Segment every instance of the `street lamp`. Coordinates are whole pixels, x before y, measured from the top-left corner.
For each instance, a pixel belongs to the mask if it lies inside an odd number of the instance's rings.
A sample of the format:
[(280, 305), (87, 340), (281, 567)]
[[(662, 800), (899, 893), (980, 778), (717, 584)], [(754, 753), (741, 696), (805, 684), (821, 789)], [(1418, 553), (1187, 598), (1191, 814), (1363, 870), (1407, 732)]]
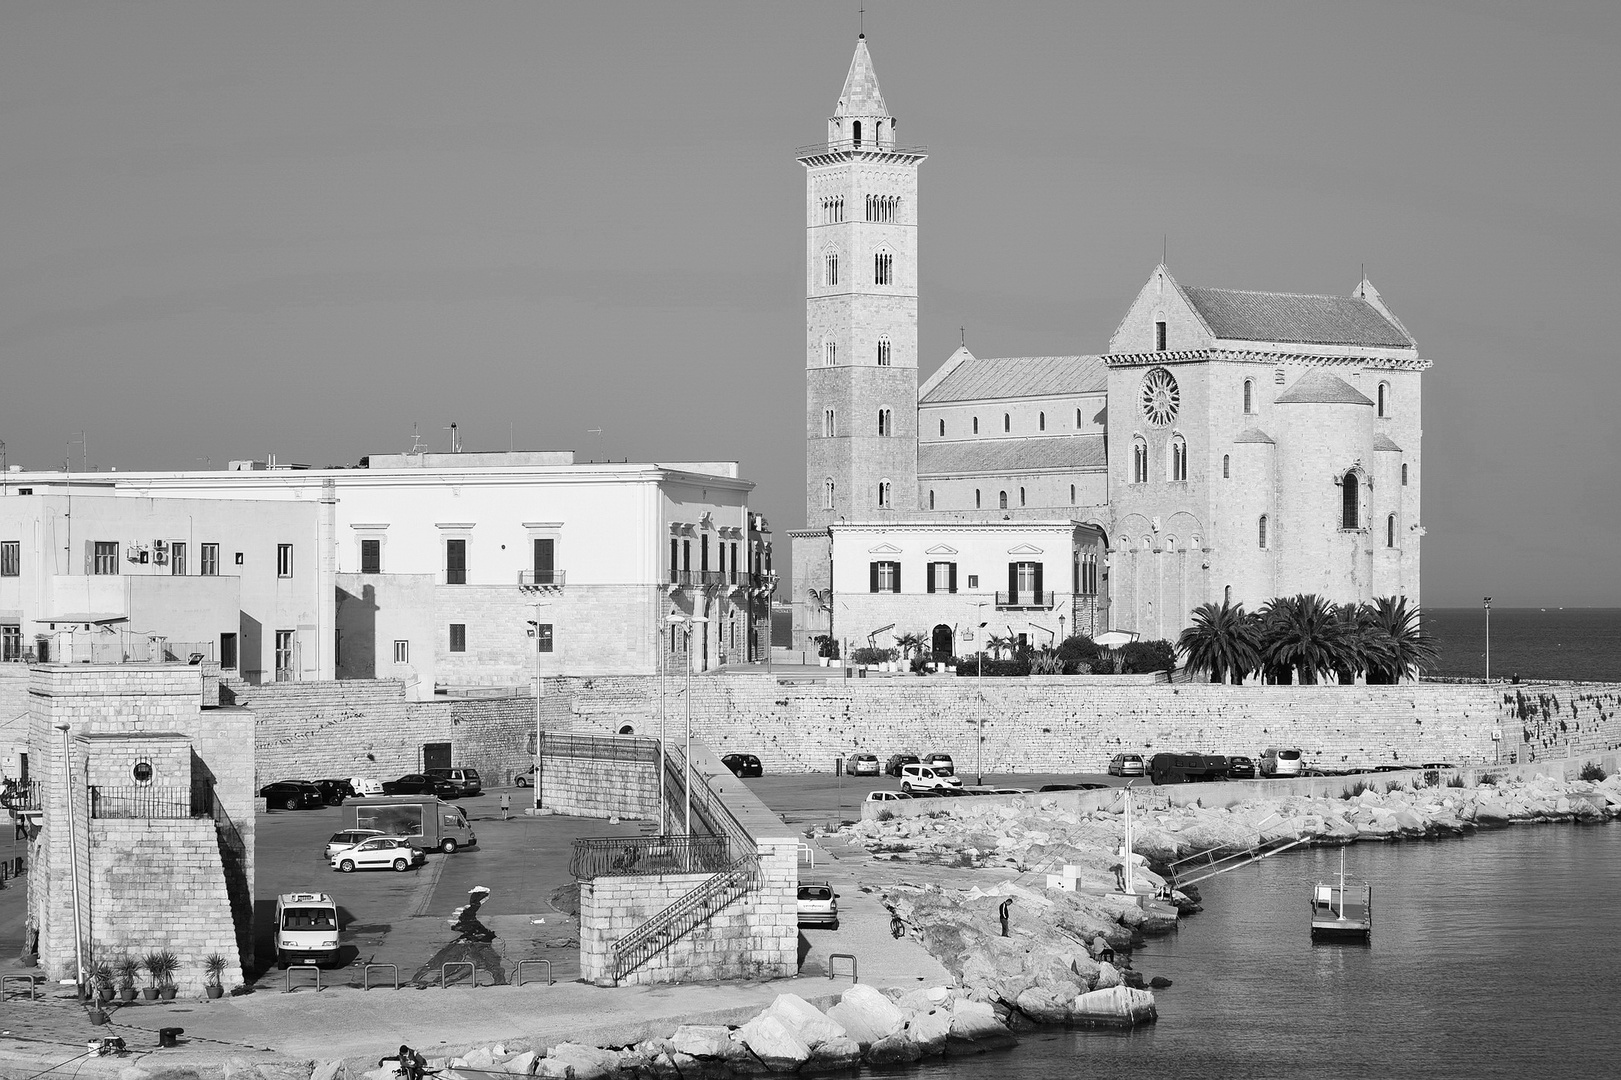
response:
[(691, 823), (691, 769), (690, 756), (691, 734), (691, 669), (692, 663), (691, 636), (694, 623), (708, 623), (707, 617), (687, 615), (672, 611), (666, 620), (670, 624), (684, 626), (687, 657), (684, 665), (686, 669), (684, 696), (685, 724), (684, 749), (684, 771), (685, 835), (690, 839), (692, 834)]
[(535, 617), (530, 623), (535, 641), (534, 652), (535, 658), (535, 769), (533, 777), (534, 787), (533, 803), (537, 808), (541, 806), (543, 797), (542, 780), (540, 765), (542, 758), (542, 724), (541, 647), (541, 608), (546, 605), (544, 601), (536, 600), (533, 604), (535, 611)]
[(1490, 685), (1490, 609), (1492, 597), (1486, 595), (1484, 599), (1485, 615), (1485, 682)]
[[(978, 664), (976, 678), (977, 688), (980, 698), (977, 719), (976, 752), (976, 786), (983, 786), (982, 761), (983, 729), (985, 704), (983, 693), (983, 674), (984, 632), (988, 623), (982, 620), (978, 625), (981, 640), (978, 644)], [(975, 604), (977, 609), (981, 609), (990, 603), (982, 601)]]

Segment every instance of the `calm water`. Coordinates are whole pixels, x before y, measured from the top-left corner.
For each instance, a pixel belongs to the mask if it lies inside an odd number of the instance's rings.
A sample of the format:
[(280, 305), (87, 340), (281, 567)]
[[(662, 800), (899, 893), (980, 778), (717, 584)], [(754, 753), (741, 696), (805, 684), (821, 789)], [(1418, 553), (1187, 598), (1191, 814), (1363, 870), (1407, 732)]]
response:
[[(1533, 607), (1491, 610), (1491, 664), (1493, 679), (1506, 679), (1516, 672), (1522, 677), (1567, 680), (1621, 681), (1621, 608), (1538, 609)], [(1424, 628), (1438, 638), (1442, 646), (1441, 661), (1432, 674), (1480, 678), (1484, 676), (1486, 616), (1483, 608), (1424, 609)]]
[(1616, 1077), (1616, 1033), (1621, 1030), (1621, 935), (1616, 935), (1612, 898), (1621, 895), (1621, 824), (1597, 826), (1525, 826), (1459, 840), (1350, 847), (1346, 873), (1374, 884), (1373, 945), (1311, 945), (1307, 929), (1307, 885), (1338, 870), (1338, 849), (1283, 855), (1203, 884), (1206, 911), (1187, 919), (1178, 935), (1138, 951), (1135, 966), (1146, 974), (1170, 976), (1175, 986), (1158, 993), (1159, 1024), (1130, 1033), (1061, 1032), (1028, 1037), (1007, 1054), (946, 1062), (915, 1070), (917, 1076), (944, 1080), (1032, 1080), (1093, 1074), (1118, 1078), (1225, 1080), (1268, 1077), (1371, 1078)]

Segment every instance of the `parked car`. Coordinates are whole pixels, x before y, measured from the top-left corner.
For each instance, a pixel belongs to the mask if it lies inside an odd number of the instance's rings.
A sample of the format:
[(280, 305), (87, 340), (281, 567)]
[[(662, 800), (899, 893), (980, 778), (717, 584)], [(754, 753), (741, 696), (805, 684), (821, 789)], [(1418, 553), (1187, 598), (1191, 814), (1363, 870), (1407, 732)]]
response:
[(357, 845), (370, 837), (383, 835), (382, 831), (375, 829), (346, 829), (333, 834), (326, 845), (324, 857), (330, 860), (340, 851)]
[(760, 760), (756, 755), (744, 753), (731, 753), (723, 756), (721, 760), (736, 777), (758, 777), (763, 775), (763, 769)]
[(326, 803), (325, 798), (318, 786), (306, 781), (276, 781), (260, 789), (259, 796), (267, 800), (267, 808), (291, 810), (325, 807)]
[(1040, 793), (1063, 791), (1096, 790), (1111, 786), (1100, 783), (1052, 783), (1044, 785), (1039, 788)]
[(339, 960), (339, 916), (336, 903), (329, 894), (314, 892), (297, 892), (279, 895), (275, 915), (276, 940), (276, 960), (279, 967), (286, 968), (292, 963), (310, 964), (335, 963)]
[(1154, 754), (1148, 761), (1148, 774), (1152, 784), (1159, 785), (1193, 782), (1221, 781), (1227, 779), (1227, 760), (1224, 756), (1189, 753), (1167, 753)]
[(383, 795), (406, 795), (421, 794), (432, 795), (442, 798), (456, 798), (459, 794), (456, 786), (445, 780), (423, 774), (408, 774), (393, 781), (382, 783)]
[(1113, 756), (1108, 764), (1107, 774), (1117, 776), (1145, 776), (1144, 761), (1142, 755), (1134, 753), (1121, 753)]
[(890, 756), (884, 768), (885, 773), (893, 777), (900, 777), (903, 767), (910, 764), (917, 764), (921, 762), (916, 754), (898, 753)]
[(913, 796), (907, 793), (884, 790), (873, 790), (868, 793), (865, 801), (872, 802), (883, 802), (905, 800), (910, 800)]
[(516, 775), (513, 781), (516, 786), (524, 788), (528, 788), (534, 785), (537, 772), (537, 766), (531, 765), (528, 769)]
[(797, 907), (798, 911), (798, 925), (804, 927), (823, 927), (837, 931), (839, 926), (837, 896), (828, 882), (824, 881), (801, 882), (798, 887)]
[(1293, 777), (1301, 775), (1302, 769), (1301, 751), (1297, 748), (1289, 748), (1269, 747), (1262, 755), (1259, 766), (1261, 777)]
[(950, 754), (942, 752), (932, 752), (923, 756), (920, 762), (933, 768), (939, 773), (946, 775), (954, 775), (954, 763)]
[(454, 787), (458, 796), (477, 796), (482, 794), (481, 778), (476, 768), (438, 768), (425, 770), (426, 775), (445, 781)]
[(350, 777), (348, 782), (354, 797), (370, 797), (382, 795), (384, 790), (381, 783), (372, 777)]
[(340, 806), (346, 798), (352, 797), (356, 794), (350, 782), (344, 779), (325, 778), (311, 781), (321, 792), (327, 806)]
[(1257, 775), (1257, 769), (1253, 760), (1244, 756), (1229, 756), (1228, 761), (1227, 776), (1232, 779), (1254, 779)]
[(354, 846), (340, 850), (330, 858), (331, 868), (347, 873), (362, 869), (392, 869), (398, 872), (403, 872), (426, 863), (426, 855), (403, 838), (384, 836), (376, 836), (364, 840)]
[(962, 782), (959, 777), (939, 772), (931, 766), (913, 763), (902, 766), (901, 775), (902, 790), (909, 794), (916, 790), (924, 790), (942, 793), (948, 790), (961, 790)]
[(875, 776), (880, 774), (881, 770), (879, 759), (875, 754), (865, 753), (855, 753), (848, 758), (846, 764), (846, 773), (853, 776), (866, 775)]

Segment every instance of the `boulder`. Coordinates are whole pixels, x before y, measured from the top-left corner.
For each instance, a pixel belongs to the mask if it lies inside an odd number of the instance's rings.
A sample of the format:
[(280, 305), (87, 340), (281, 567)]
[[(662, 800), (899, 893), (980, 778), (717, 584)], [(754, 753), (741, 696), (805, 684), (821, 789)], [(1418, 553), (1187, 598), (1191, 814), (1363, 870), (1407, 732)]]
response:
[(871, 1064), (877, 1065), (894, 1064), (907, 1064), (921, 1060), (922, 1054), (916, 1043), (905, 1030), (900, 1030), (876, 1041), (865, 1051), (866, 1060)]
[(849, 1037), (860, 1045), (864, 1051), (880, 1041), (901, 1031), (905, 1021), (904, 1015), (897, 1006), (877, 990), (865, 984), (854, 984), (843, 993), (839, 1002), (827, 1011), (827, 1016), (842, 1026)]
[(717, 1025), (683, 1025), (676, 1028), (670, 1039), (673, 1052), (687, 1055), (697, 1058), (724, 1058), (730, 1041), (730, 1028)]
[(776, 1017), (791, 1032), (812, 1049), (831, 1039), (846, 1036), (844, 1027), (829, 1017), (797, 995), (791, 994), (780, 994), (766, 1010), (766, 1014)]
[(1000, 1021), (991, 1005), (958, 997), (951, 1004), (951, 1021), (948, 1034), (947, 1053), (971, 1053), (1011, 1043), (1014, 1037)]
[(934, 1056), (945, 1052), (951, 1025), (952, 1015), (949, 1008), (940, 1007), (923, 1012), (914, 1013), (908, 1022), (906, 1030), (918, 1047), (922, 1056)]
[(819, 1072), (843, 1070), (857, 1067), (861, 1063), (862, 1055), (860, 1046), (846, 1035), (837, 1035), (820, 1043), (813, 1049), (806, 1067), (808, 1071)]
[(771, 1072), (796, 1072), (810, 1057), (810, 1046), (796, 1035), (780, 1018), (766, 1011), (743, 1025), (735, 1035)]
[(924, 1012), (948, 1003), (952, 996), (951, 988), (940, 986), (910, 990), (900, 996), (896, 1003), (900, 1008), (917, 1012)]
[[(342, 1060), (336, 1060), (317, 1063), (312, 1070), (310, 1080), (338, 1080), (345, 1072)], [(121, 1075), (120, 1080), (125, 1080)]]
[(464, 1055), (458, 1067), (462, 1067), (479, 1071), (487, 1071), (493, 1068), (496, 1063), (495, 1056), (490, 1049), (481, 1047), (473, 1050)]
[(1121, 986), (1092, 991), (1077, 996), (1071, 1010), (1074, 1019), (1079, 1022), (1107, 1026), (1133, 1026), (1154, 1021), (1157, 1017), (1157, 1009), (1152, 992)]
[(1155, 976), (1149, 980), (1149, 986), (1154, 989), (1161, 989), (1170, 987), (1172, 984), (1172, 980), (1163, 976)]
[(547, 1057), (538, 1060), (535, 1075), (546, 1080), (571, 1080), (574, 1075), (572, 1066), (564, 1060)]
[(1114, 965), (1107, 962), (1098, 963), (1098, 975), (1092, 989), (1097, 990), (1109, 989), (1116, 986), (1123, 985), (1123, 980), (1118, 969)]
[(1509, 812), (1506, 806), (1493, 800), (1481, 799), (1475, 806), (1474, 820), (1481, 825), (1506, 825), (1510, 820)]
[[(555, 1063), (568, 1067), (564, 1075), (574, 1080), (615, 1080), (619, 1075), (619, 1057), (616, 1052), (576, 1043), (562, 1043), (550, 1049), (543, 1063)], [(553, 1076), (557, 1073), (542, 1073)]]
[[(538, 1055), (533, 1051), (525, 1051), (501, 1063), (501, 1069), (509, 1074), (520, 1075), (528, 1075), (533, 1071)], [(316, 1079), (312, 1076), (311, 1080)]]
[(1031, 986), (1020, 992), (1012, 1003), (1021, 1013), (1036, 1023), (1047, 1024), (1063, 1023), (1069, 1018), (1070, 1008), (1069, 1004), (1070, 998), (1045, 987)]

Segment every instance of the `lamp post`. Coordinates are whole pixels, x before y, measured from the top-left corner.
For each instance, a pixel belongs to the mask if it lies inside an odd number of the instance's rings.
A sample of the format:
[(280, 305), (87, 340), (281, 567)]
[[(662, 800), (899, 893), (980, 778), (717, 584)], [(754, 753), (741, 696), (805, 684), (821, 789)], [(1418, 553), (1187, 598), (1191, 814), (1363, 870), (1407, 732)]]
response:
[(1490, 685), (1490, 609), (1492, 597), (1486, 595), (1484, 599), (1485, 615), (1485, 682)]
[(541, 644), (541, 610), (545, 602), (537, 600), (533, 604), (535, 611), (535, 618), (531, 621), (534, 639), (535, 722), (535, 767), (533, 779), (533, 802), (536, 809), (541, 806), (543, 797), (542, 780), (540, 765), (542, 758), (542, 685), (540, 648)]
[(691, 733), (691, 636), (694, 623), (708, 623), (708, 618), (701, 616), (686, 615), (673, 611), (667, 618), (668, 623), (684, 626), (687, 657), (684, 665), (686, 669), (684, 696), (685, 728), (684, 743), (684, 770), (683, 783), (684, 789), (685, 835), (690, 839), (692, 834), (691, 823), (691, 770), (690, 755)]
[[(978, 664), (976, 678), (977, 688), (980, 698), (977, 719), (976, 748), (976, 786), (983, 786), (982, 761), (983, 730), (985, 703), (983, 695), (983, 674), (984, 632), (988, 623), (982, 620), (978, 625), (980, 640), (978, 644)], [(982, 609), (989, 602), (978, 602), (975, 608)]]

